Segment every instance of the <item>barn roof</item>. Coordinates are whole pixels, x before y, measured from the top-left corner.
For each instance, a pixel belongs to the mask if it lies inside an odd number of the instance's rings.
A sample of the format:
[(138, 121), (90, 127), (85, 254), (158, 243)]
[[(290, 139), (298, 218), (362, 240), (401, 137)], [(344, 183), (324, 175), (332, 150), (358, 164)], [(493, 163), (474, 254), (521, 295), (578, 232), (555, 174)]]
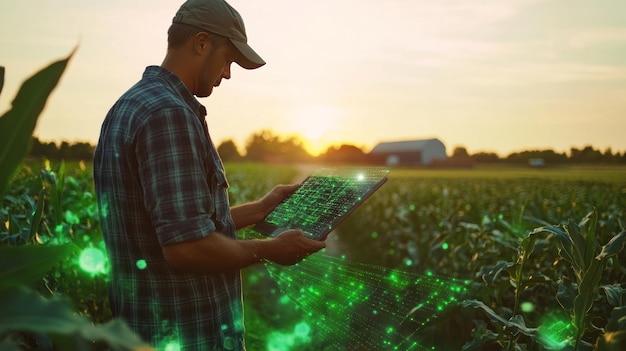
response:
[(430, 144), (437, 144), (442, 145), (441, 141), (437, 139), (425, 139), (421, 140), (396, 141), (390, 142), (382, 142), (377, 145), (372, 149), (371, 153), (380, 153), (397, 152), (414, 151), (423, 150)]

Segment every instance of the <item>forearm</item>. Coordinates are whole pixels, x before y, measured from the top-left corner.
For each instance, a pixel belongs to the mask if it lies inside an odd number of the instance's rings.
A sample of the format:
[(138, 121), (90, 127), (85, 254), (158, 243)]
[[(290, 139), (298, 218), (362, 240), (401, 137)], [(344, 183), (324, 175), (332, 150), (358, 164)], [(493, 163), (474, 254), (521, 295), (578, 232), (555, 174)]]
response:
[(187, 243), (183, 243), (168, 247), (163, 248), (164, 255), (170, 266), (179, 271), (190, 272), (200, 274), (211, 274), (220, 273), (238, 270), (260, 262), (273, 252), (270, 240), (259, 239), (257, 240), (234, 240), (229, 238), (218, 232), (213, 232), (203, 239)]
[(231, 208), (231, 214), (236, 230), (238, 230), (254, 224), (258, 222), (264, 218), (267, 214), (262, 205), (260, 201), (252, 202), (237, 206)]
[(325, 242), (310, 239), (304, 236), (300, 230), (288, 230), (271, 239), (239, 240), (229, 238), (220, 233), (215, 232), (202, 239), (190, 242), (186, 242), (169, 246), (163, 247), (163, 255), (170, 266), (179, 271), (203, 274), (215, 274), (238, 270), (260, 262), (266, 260), (285, 265), (297, 263), (310, 254), (316, 252), (325, 247)]
[(299, 186), (298, 184), (293, 184), (289, 185), (279, 185), (275, 187), (267, 194), (259, 200), (231, 208), (231, 215), (236, 228), (238, 230), (258, 222), (267, 216), (273, 209)]

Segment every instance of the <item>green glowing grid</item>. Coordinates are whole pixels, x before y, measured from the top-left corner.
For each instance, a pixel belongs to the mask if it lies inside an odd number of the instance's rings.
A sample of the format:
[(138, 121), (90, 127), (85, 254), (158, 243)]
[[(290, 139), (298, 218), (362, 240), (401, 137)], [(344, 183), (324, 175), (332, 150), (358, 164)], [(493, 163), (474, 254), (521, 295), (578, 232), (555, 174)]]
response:
[(294, 350), (312, 340), (317, 344), (323, 343), (328, 350), (435, 350), (434, 345), (421, 345), (417, 339), (419, 331), (445, 309), (466, 294), (468, 282), (449, 278), (436, 277), (431, 274), (419, 275), (399, 270), (358, 263), (319, 253), (294, 266), (281, 266), (269, 263), (265, 265), (270, 277), (276, 282), (278, 289), (274, 294), (280, 294), (279, 303), (294, 305), (302, 317), (293, 328), (293, 332), (275, 332), (267, 336), (267, 351), (285, 351)]
[(297, 228), (316, 238), (323, 237), (360, 203), (364, 200), (381, 184), (389, 171), (381, 168), (347, 168), (335, 169), (325, 168), (317, 171), (307, 178), (299, 188), (288, 198), (280, 204), (266, 217), (265, 222), (279, 228)]

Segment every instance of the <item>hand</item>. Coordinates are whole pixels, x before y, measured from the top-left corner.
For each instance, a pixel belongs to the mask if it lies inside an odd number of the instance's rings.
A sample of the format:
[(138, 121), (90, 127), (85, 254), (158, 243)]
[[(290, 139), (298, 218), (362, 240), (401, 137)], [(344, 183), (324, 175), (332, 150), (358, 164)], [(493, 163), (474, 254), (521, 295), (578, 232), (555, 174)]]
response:
[(276, 238), (272, 239), (277, 246), (274, 254), (267, 258), (271, 261), (283, 265), (292, 265), (301, 261), (309, 255), (320, 250), (326, 246), (325, 242), (317, 240), (311, 239), (305, 236), (301, 230), (293, 229), (295, 230), (288, 230), (279, 234)]
[(263, 208), (263, 218), (268, 214), (282, 201), (296, 190), (301, 184), (291, 184), (289, 185), (277, 185), (267, 194), (259, 201)]

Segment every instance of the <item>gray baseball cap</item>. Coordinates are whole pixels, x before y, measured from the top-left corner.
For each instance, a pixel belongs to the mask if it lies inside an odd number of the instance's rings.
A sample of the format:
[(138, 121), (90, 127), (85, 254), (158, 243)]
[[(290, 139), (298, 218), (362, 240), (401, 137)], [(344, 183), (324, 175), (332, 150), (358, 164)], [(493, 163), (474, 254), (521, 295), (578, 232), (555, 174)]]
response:
[(178, 23), (190, 25), (222, 36), (228, 38), (241, 54), (241, 58), (237, 59), (235, 62), (245, 69), (255, 69), (260, 67), (266, 63), (247, 43), (247, 38), (242, 17), (237, 11), (224, 0), (187, 0), (180, 8), (173, 19), (173, 23)]

